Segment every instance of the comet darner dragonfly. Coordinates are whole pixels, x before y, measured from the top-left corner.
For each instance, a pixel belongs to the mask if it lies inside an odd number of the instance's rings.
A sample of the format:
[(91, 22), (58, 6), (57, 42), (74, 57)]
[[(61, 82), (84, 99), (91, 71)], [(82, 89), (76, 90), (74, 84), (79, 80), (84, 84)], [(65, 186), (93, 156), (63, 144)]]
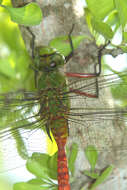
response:
[[(113, 108), (101, 109), (92, 109), (82, 108), (77, 106), (70, 107), (71, 101), (84, 99), (85, 100), (88, 98), (98, 98), (98, 88), (101, 89), (116, 84), (120, 82), (120, 78), (116, 75), (111, 75), (103, 77), (99, 77), (101, 70), (101, 54), (104, 47), (99, 50), (98, 59), (98, 64), (95, 64), (95, 73), (90, 73), (86, 74), (82, 73), (65, 73), (65, 76), (59, 72), (59, 68), (60, 68), (72, 57), (73, 53), (73, 46), (71, 38), (71, 31), (68, 37), (71, 45), (72, 51), (67, 57), (65, 57), (55, 50), (51, 48), (43, 47), (38, 47), (34, 49), (34, 37), (32, 33), (31, 34), (33, 37), (32, 44), (33, 48), (32, 57), (33, 55), (34, 64), (31, 66), (35, 74), (35, 85), (37, 90), (34, 92), (28, 92), (21, 90), (16, 92), (12, 92), (5, 94), (0, 94), (0, 139), (3, 143), (3, 151), (6, 152), (6, 142), (11, 139), (15, 142), (18, 152), (23, 158), (27, 158), (29, 154), (25, 148), (24, 144), (23, 139), (28, 140), (31, 135), (35, 131), (43, 129), (48, 135), (52, 142), (52, 138), (49, 131), (51, 131), (56, 141), (58, 148), (58, 190), (70, 190), (69, 179), (69, 175), (67, 165), (67, 160), (65, 152), (65, 147), (68, 135), (68, 123), (72, 122), (76, 125), (81, 125), (85, 127), (84, 122), (94, 120), (95, 122), (103, 120), (112, 120), (114, 116), (119, 120), (126, 120), (127, 109), (117, 109)], [(75, 77), (75, 81), (68, 84), (66, 82), (66, 77)], [(97, 147), (99, 150), (103, 149), (103, 145), (101, 144), (97, 145)], [(108, 141), (111, 142), (113, 137), (109, 137)], [(123, 76), (127, 73), (122, 73), (119, 75)], [(26, 138), (25, 134), (30, 134)], [(86, 80), (89, 83), (85, 84)], [(88, 138), (88, 144), (89, 142), (89, 136)], [(109, 147), (112, 145), (110, 143)]]

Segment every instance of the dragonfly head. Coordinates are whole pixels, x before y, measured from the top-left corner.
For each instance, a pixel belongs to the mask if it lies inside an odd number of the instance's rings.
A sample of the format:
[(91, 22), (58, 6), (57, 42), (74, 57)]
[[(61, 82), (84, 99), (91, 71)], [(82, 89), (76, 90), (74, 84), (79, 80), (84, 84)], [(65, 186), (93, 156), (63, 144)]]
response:
[(35, 61), (37, 68), (38, 71), (46, 72), (47, 73), (51, 72), (56, 71), (62, 66), (65, 64), (65, 60), (64, 56), (54, 49), (50, 47), (51, 48), (47, 47), (37, 47), (36, 50), (36, 54), (35, 52), (36, 58), (35, 58), (36, 60)]

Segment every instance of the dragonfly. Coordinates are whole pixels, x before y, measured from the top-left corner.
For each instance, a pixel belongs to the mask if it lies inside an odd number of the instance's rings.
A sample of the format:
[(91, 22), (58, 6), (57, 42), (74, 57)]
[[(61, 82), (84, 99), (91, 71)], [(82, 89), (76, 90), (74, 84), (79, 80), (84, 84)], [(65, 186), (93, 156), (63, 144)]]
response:
[[(109, 121), (116, 119), (119, 121), (126, 121), (127, 109), (125, 108), (93, 108), (89, 108), (82, 106), (72, 105), (72, 101), (85, 101), (90, 98), (95, 99), (99, 97), (99, 92), (100, 90), (120, 83), (121, 79), (120, 77), (125, 77), (127, 73), (119, 73), (115, 75), (113, 74), (105, 76), (100, 76), (101, 72), (101, 59), (103, 50), (109, 44), (106, 44), (99, 49), (98, 54), (98, 62), (94, 66), (94, 73), (86, 73), (64, 72), (64, 76), (59, 70), (73, 57), (74, 51), (73, 42), (71, 36), (73, 30), (73, 26), (68, 36), (68, 40), (72, 51), (65, 57), (56, 50), (50, 47), (42, 47), (44, 46), (35, 47), (35, 37), (29, 28), (27, 28), (32, 37), (32, 54), (33, 64), (30, 66), (34, 73), (34, 78), (36, 91), (31, 91), (19, 90), (15, 92), (0, 94), (0, 141), (6, 144), (9, 139), (14, 139), (18, 152), (24, 159), (28, 158), (29, 153), (26, 149), (22, 136), (31, 133), (33, 133), (38, 130), (44, 130), (51, 142), (55, 139), (58, 148), (57, 167), (58, 190), (70, 190), (69, 175), (65, 148), (68, 137), (71, 135), (69, 131), (69, 124), (74, 123), (76, 127), (83, 126), (84, 132), (88, 134), (88, 136), (85, 140), (87, 145), (92, 139), (94, 143), (95, 137), (90, 135), (90, 130), (84, 125), (89, 121), (93, 121), (98, 123), (102, 120)], [(100, 151), (105, 149), (102, 141), (109, 143), (109, 149), (112, 148), (112, 142), (115, 137), (109, 134), (109, 139), (102, 139), (100, 134), (98, 141), (100, 142), (96, 146)], [(127, 146), (124, 143), (124, 146), (120, 146), (114, 147), (118, 150)], [(67, 78), (73, 78), (76, 80), (69, 82), (66, 81)], [(6, 145), (3, 145), (3, 151), (6, 151)], [(97, 129), (103, 131), (103, 129)], [(52, 132), (53, 138), (51, 135)]]

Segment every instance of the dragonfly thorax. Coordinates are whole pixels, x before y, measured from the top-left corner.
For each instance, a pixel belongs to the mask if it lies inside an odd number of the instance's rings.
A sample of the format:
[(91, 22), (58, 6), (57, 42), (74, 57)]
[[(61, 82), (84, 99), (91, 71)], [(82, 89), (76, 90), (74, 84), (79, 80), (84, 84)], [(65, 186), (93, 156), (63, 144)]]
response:
[(44, 118), (48, 117), (48, 121), (50, 121), (54, 119), (52, 118), (60, 117), (64, 117), (65, 115), (69, 110), (69, 105), (68, 107), (69, 103), (68, 100), (67, 95), (61, 93), (61, 90), (58, 88), (54, 88), (52, 89), (48, 89), (44, 92), (42, 91), (41, 97), (43, 98), (40, 98), (40, 109), (39, 111), (40, 117)]

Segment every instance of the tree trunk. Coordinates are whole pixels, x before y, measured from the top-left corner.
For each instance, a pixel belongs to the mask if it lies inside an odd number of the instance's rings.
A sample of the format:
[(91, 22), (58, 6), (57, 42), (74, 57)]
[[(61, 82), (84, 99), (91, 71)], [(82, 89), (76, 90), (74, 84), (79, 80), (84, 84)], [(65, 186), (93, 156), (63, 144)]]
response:
[[(71, 147), (72, 143), (75, 142), (79, 145), (79, 151), (78, 156), (76, 161), (75, 178), (76, 179), (71, 185), (72, 190), (78, 190), (89, 181), (82, 173), (83, 170), (89, 168), (88, 162), (84, 156), (83, 152), (85, 147), (89, 144), (94, 144), (98, 143), (98, 147), (104, 148), (104, 151), (101, 152), (98, 163), (98, 168), (101, 169), (108, 165), (112, 163), (118, 166), (125, 164), (127, 157), (127, 155), (124, 155), (125, 151), (116, 152), (116, 147), (121, 145), (122, 140), (126, 139), (126, 135), (121, 128), (121, 123), (114, 120), (114, 123), (110, 120), (102, 121), (101, 122), (89, 121), (85, 122), (82, 126), (70, 121), (69, 124), (69, 136), (67, 146)], [(72, 35), (86, 35), (91, 37), (88, 27), (85, 21), (84, 12), (84, 8), (83, 4), (81, 0), (42, 0), (35, 0), (40, 6), (42, 10), (43, 14), (43, 20), (40, 25), (36, 26), (30, 28), (36, 37), (36, 46), (44, 45), (48, 45), (49, 41), (58, 36), (63, 35), (68, 35), (71, 29), (73, 24), (76, 24)], [(97, 60), (97, 53), (98, 49), (94, 41), (91, 42), (87, 39), (85, 39), (78, 48), (75, 52), (75, 54), (71, 60), (67, 65), (67, 71), (73, 72), (90, 73), (94, 72), (93, 66)], [(74, 107), (79, 106), (84, 108), (87, 107), (91, 108), (93, 107), (97, 109), (101, 107), (101, 108), (105, 108), (110, 106), (107, 100), (111, 99), (111, 93), (107, 90), (103, 90), (105, 91), (100, 91), (99, 99), (85, 98), (81, 98), (79, 102), (79, 100), (71, 102), (71, 106)], [(25, 27), (20, 26), (21, 32), (27, 48), (31, 55), (31, 47), (30, 45), (31, 37)], [(24, 2), (21, 0), (12, 0), (14, 6), (16, 7), (22, 4)], [(107, 189), (105, 184), (97, 189)], [(114, 184), (112, 185), (110, 181), (110, 188), (115, 188)], [(28, 0), (26, 0), (25, 3), (32, 2)], [(91, 120), (94, 119), (95, 120), (94, 116), (92, 116)], [(109, 146), (113, 146), (109, 150)], [(113, 137), (114, 141), (111, 140)], [(114, 175), (116, 175), (115, 172), (114, 170)]]

